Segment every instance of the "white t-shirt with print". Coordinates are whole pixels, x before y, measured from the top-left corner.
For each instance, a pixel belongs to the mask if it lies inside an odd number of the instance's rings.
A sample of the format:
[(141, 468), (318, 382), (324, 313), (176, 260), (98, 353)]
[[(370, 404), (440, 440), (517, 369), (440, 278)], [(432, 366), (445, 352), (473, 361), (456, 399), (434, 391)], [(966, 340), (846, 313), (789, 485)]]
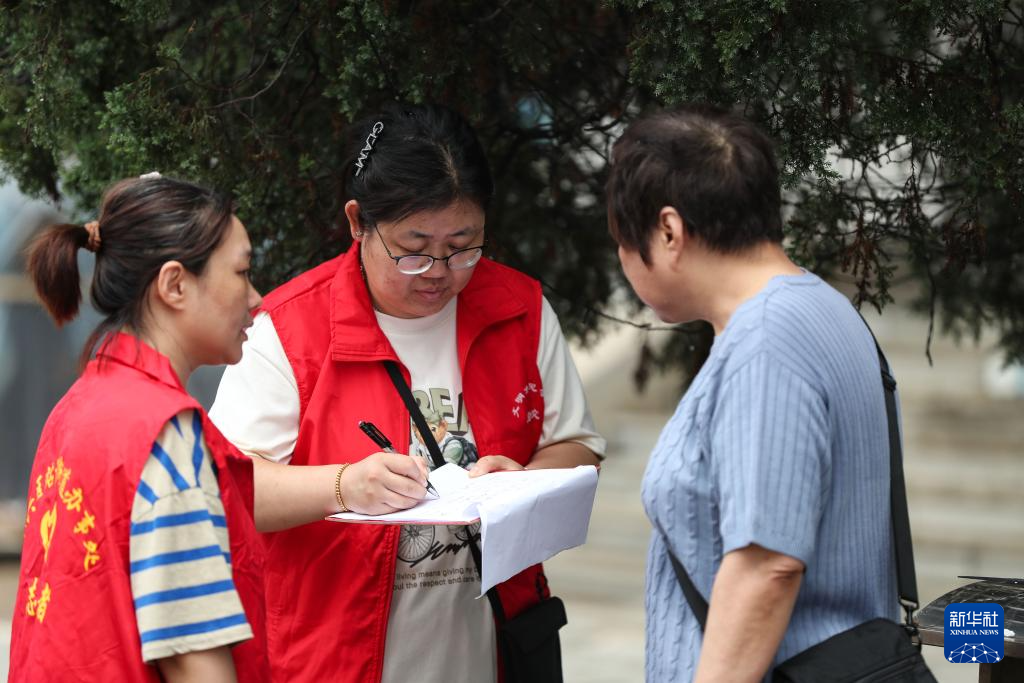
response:
[[(404, 526), (400, 538), (385, 650), (383, 683), (396, 683), (415, 679), (478, 682), (496, 681), (495, 627), (488, 599), (479, 597), (479, 578), (470, 553), (465, 526)], [(259, 314), (248, 334), (241, 362), (226, 369), (210, 414), (211, 421), (243, 452), (280, 462), (289, 462), (298, 436), (299, 400), (294, 374), (269, 315)], [(457, 359), (456, 324), (457, 303), (455, 298), (435, 315), (404, 320), (378, 313), (376, 320), (410, 373), (412, 393), (425, 413), (433, 410), (443, 416), (448, 429), (441, 442), (444, 456), (468, 468), (476, 460), (475, 443), (462, 402), (462, 379)], [(544, 393), (545, 415), (538, 448), (562, 441), (577, 441), (601, 456), (606, 444), (594, 429), (580, 381), (553, 309), (544, 299), (537, 361)], [(427, 455), (413, 424), (408, 453)], [(254, 407), (250, 397), (258, 394), (261, 399)]]
[[(402, 527), (385, 646), (383, 683), (409, 682), (411, 672), (430, 672), (433, 680), (490, 682), (496, 680), (495, 626), (488, 599), (478, 599), (479, 581), (468, 542), (468, 531), (478, 535), (476, 527), (407, 525)], [(431, 411), (445, 418), (450, 430), (441, 440), (451, 442), (453, 433), (475, 446), (470, 424), (463, 408), (461, 374), (458, 367), (455, 322), (455, 299), (440, 312), (423, 318), (404, 319), (376, 313), (377, 321), (403, 363), (410, 371), (410, 387), (421, 410), (431, 421)], [(415, 425), (411, 424), (409, 452), (426, 456), (428, 466), (432, 464)], [(468, 467), (477, 459), (470, 448), (464, 449), (461, 465)]]

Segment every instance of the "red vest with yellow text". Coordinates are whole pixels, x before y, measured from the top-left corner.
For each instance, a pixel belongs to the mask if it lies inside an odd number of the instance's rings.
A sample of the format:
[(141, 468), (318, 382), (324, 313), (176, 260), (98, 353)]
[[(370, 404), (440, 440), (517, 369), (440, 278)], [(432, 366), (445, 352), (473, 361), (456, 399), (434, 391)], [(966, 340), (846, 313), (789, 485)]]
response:
[(160, 681), (157, 668), (143, 663), (130, 583), (129, 560), (130, 513), (138, 484), (153, 443), (168, 420), (183, 409), (197, 409), (203, 417), (204, 437), (216, 467), (230, 540), (234, 583), (255, 637), (231, 649), (240, 681), (269, 681), (262, 590), (263, 550), (252, 520), (253, 488), (251, 460), (234, 449), (205, 416), (197, 402), (184, 391), (167, 358), (130, 335), (115, 334), (104, 343), (96, 357), (53, 410), (44, 427), (32, 470), (18, 590), (13, 621), (10, 667), (10, 681)]
[[(359, 420), (372, 421), (397, 444), (410, 443), (410, 418), (381, 361), (399, 359), (377, 322), (360, 269), (357, 246), (295, 279), (268, 295), (264, 302), (294, 372), (299, 393), (300, 423), (292, 464), (316, 465), (357, 461), (379, 450), (357, 427)], [(275, 680), (377, 683), (381, 678), (400, 527), (322, 522), (268, 535), (267, 580), (268, 641)], [(502, 454), (524, 464), (530, 462), (540, 437), (544, 410), (537, 358), (542, 302), (539, 283), (513, 270), (485, 259), (477, 265), (468, 285), (458, 296), (456, 319), (458, 361), (462, 374), (465, 404), (480, 455)], [(497, 587), (507, 616), (512, 617), (549, 594), (541, 566), (535, 565)]]

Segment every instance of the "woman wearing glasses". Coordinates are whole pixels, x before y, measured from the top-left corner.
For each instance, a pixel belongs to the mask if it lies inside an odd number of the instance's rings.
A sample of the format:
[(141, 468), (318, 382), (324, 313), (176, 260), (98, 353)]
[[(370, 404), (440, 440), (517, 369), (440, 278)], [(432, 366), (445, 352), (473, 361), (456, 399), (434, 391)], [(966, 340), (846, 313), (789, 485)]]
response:
[[(442, 107), (395, 104), (357, 124), (348, 156), (346, 213), (355, 245), (346, 253), (298, 277), (268, 295), (250, 333), (241, 363), (225, 372), (211, 417), (231, 441), (255, 458), (299, 465), (339, 465), (334, 483), (338, 507), (374, 514), (411, 506), (425, 495), (419, 478), (396, 470), (410, 459), (382, 452), (358, 430), (360, 420), (374, 422), (402, 453), (420, 450), (406, 408), (383, 363), (397, 361), (422, 413), (437, 412), (447, 423), (444, 433), (475, 447), (481, 458), (470, 465), (473, 476), (492, 471), (597, 464), (605, 443), (594, 431), (577, 374), (555, 316), (535, 280), (483, 257), (486, 211), (493, 189), (489, 167), (473, 130), (460, 116)], [(465, 528), (344, 525), (320, 522), (292, 529), (334, 510), (311, 510), (301, 481), (303, 468), (272, 468), (256, 467), (257, 526), (267, 533), (266, 584), (270, 657), (275, 679), (357, 681), (496, 681), (498, 663), (494, 615), (488, 600), (478, 600), (479, 583)], [(538, 564), (497, 587), (504, 618), (512, 618), (548, 595), (546, 580)]]

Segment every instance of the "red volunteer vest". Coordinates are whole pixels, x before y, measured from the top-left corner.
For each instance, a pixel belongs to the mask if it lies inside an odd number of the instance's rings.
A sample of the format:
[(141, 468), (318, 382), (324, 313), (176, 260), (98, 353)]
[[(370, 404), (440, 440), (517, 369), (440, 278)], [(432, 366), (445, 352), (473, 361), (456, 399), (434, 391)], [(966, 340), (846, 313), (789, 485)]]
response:
[[(268, 535), (267, 573), (268, 643), (274, 680), (378, 683), (381, 677), (399, 534), (398, 526), (356, 525), (320, 522)], [(264, 301), (295, 374), (300, 403), (300, 425), (292, 462), (298, 465), (355, 462), (378, 450), (357, 427), (359, 419), (372, 421), (397, 444), (410, 443), (410, 418), (381, 361), (399, 359), (378, 325), (361, 272), (357, 246), (273, 291)], [(530, 461), (540, 437), (544, 410), (537, 359), (542, 302), (539, 284), (514, 270), (484, 259), (458, 298), (456, 318), (458, 357), (463, 379), (463, 395), (480, 454), (502, 454), (524, 464)], [(510, 618), (549, 594), (541, 565), (535, 565), (497, 587), (506, 613)]]
[(197, 402), (184, 391), (167, 358), (127, 334), (112, 336), (52, 412), (44, 426), (31, 475), (20, 577), (13, 621), (10, 669), (10, 681), (160, 681), (157, 668), (143, 663), (130, 583), (129, 560), (130, 511), (144, 464), (161, 429), (172, 416), (185, 409), (200, 409), (206, 442), (215, 463), (230, 536), (234, 583), (255, 637), (231, 649), (240, 681), (269, 681), (265, 639), (265, 618), (262, 591), (263, 551), (252, 520), (253, 489), (251, 460), (237, 452), (208, 420)]

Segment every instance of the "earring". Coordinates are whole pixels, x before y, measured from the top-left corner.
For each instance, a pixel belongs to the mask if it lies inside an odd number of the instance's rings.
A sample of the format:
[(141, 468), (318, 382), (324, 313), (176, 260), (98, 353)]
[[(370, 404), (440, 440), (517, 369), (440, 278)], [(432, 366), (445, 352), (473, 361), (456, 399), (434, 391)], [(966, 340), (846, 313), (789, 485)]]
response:
[(355, 236), (358, 237), (362, 237), (363, 235), (363, 231), (361, 230), (357, 231), (356, 230)]

